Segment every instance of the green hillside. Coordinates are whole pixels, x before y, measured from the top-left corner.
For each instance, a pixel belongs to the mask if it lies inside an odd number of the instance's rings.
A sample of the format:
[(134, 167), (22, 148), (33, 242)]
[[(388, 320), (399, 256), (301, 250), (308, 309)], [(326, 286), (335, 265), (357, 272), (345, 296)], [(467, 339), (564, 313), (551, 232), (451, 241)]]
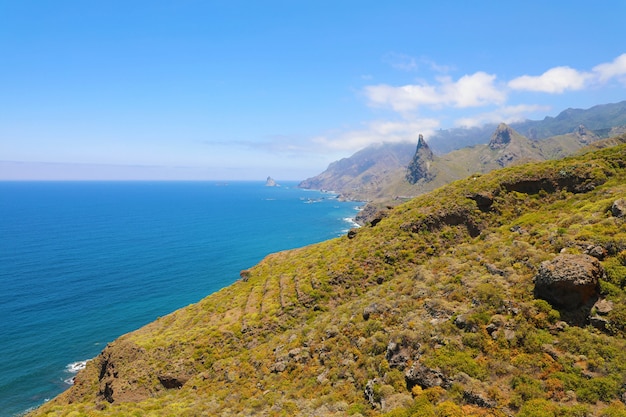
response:
[[(270, 255), (257, 265), (241, 273), (241, 281), (112, 342), (77, 375), (75, 386), (31, 414), (35, 416), (258, 416), (625, 416), (626, 344), (626, 144), (566, 159), (515, 166), (459, 180), (398, 206), (374, 224), (352, 230), (348, 235), (315, 245)], [(552, 279), (550, 292), (539, 286)]]

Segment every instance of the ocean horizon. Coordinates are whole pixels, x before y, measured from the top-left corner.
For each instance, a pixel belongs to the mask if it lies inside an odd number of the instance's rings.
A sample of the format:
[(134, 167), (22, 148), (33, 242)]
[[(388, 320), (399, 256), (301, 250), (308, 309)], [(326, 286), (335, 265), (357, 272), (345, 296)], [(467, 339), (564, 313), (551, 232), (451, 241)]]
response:
[(279, 182), (279, 187), (266, 187), (262, 181), (200, 181), (178, 182), (146, 181), (43, 181), (37, 182), (0, 182), (0, 314), (3, 318), (0, 325), (0, 416), (19, 416), (70, 387), (74, 374), (114, 339), (187, 305), (194, 303), (238, 280), (240, 271), (256, 264), (268, 254), (316, 243), (343, 235), (355, 224), (353, 219), (360, 208), (359, 203), (339, 201), (335, 194), (297, 188), (297, 182)]

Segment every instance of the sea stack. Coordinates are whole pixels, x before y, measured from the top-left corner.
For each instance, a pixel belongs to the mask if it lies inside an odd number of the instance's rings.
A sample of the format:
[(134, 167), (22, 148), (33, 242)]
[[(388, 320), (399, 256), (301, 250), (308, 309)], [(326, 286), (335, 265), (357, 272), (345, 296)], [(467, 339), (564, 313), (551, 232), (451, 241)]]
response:
[(278, 185), (274, 179), (270, 176), (268, 176), (266, 181), (265, 186), (270, 187), (277, 187)]

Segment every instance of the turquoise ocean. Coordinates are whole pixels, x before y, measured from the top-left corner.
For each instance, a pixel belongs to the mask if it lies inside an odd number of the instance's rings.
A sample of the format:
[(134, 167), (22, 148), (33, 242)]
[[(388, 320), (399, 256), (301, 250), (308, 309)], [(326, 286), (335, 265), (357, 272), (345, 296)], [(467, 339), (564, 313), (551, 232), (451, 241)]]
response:
[(303, 246), (340, 236), (355, 225), (350, 221), (357, 213), (358, 203), (340, 201), (332, 194), (298, 189), (295, 183), (281, 183), (281, 187), (265, 187), (263, 182), (0, 182), (0, 416), (15, 416), (41, 404), (69, 387), (74, 373), (116, 338), (175, 310), (195, 302), (239, 279), (239, 272), (254, 265), (269, 253)]

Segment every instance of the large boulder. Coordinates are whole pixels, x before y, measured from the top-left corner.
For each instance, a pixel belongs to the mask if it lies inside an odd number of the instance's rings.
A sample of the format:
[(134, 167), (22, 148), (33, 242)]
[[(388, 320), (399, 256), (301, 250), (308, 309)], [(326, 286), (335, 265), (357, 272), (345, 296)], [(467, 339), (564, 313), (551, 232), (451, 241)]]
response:
[(599, 280), (604, 274), (603, 268), (597, 259), (588, 255), (579, 255), (561, 254), (552, 260), (541, 263), (537, 274), (534, 279), (535, 287), (535, 297), (548, 301), (556, 308), (568, 311), (573, 311), (596, 301), (599, 295)]

